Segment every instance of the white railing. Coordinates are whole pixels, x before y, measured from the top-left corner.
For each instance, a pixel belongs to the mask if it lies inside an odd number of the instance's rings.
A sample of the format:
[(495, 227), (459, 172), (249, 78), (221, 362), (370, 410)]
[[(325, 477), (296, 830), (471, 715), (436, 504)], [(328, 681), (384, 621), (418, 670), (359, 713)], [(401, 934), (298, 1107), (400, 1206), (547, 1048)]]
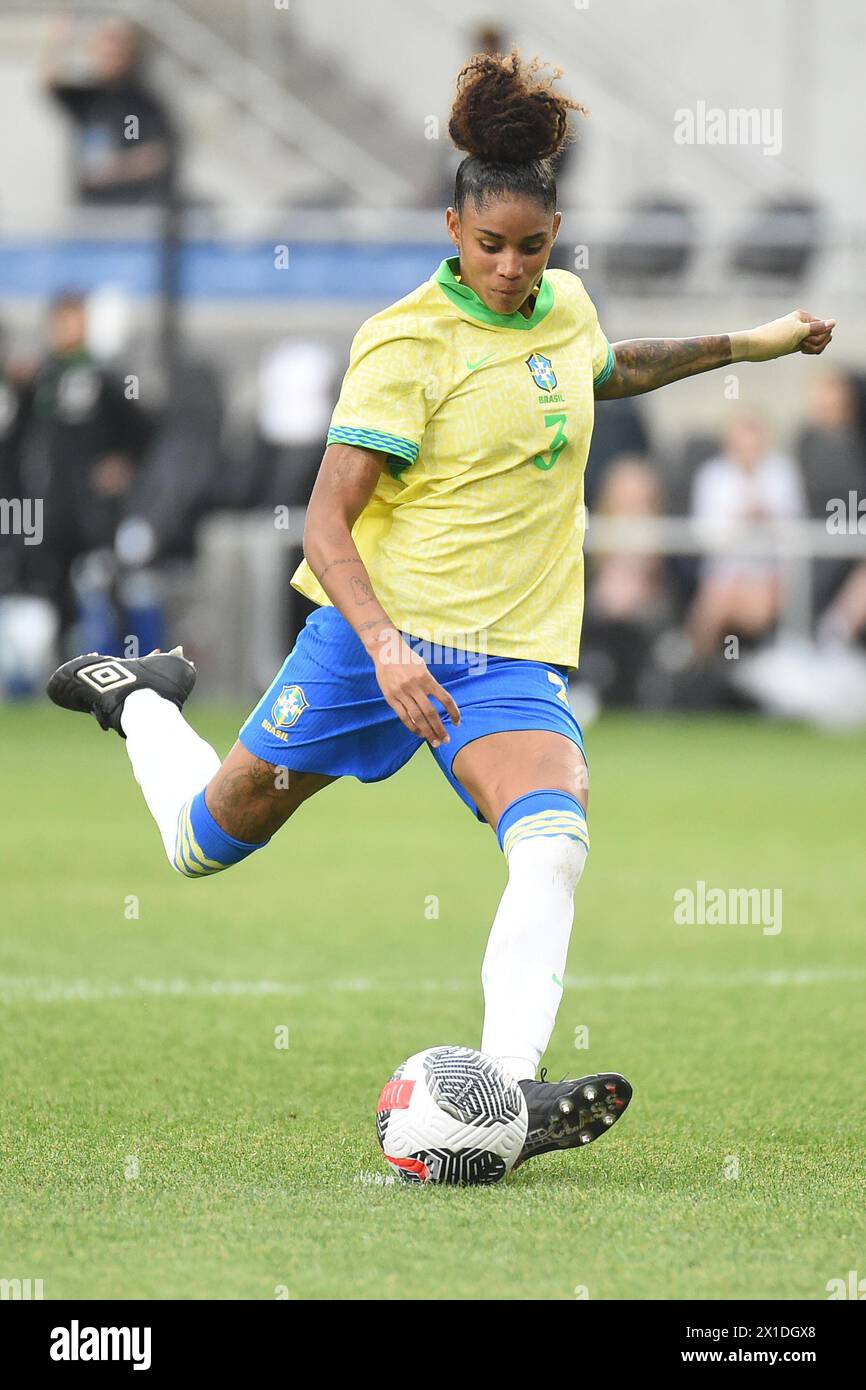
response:
[[(197, 591), (202, 597), (202, 619), (214, 623), (207, 676), (212, 692), (228, 696), (247, 695), (267, 685), (285, 655), (286, 635), (290, 628), (292, 592), (288, 584), (287, 551), (301, 546), (304, 526), (304, 508), (280, 514), (278, 528), (273, 512), (212, 514), (198, 532)], [(793, 637), (808, 635), (812, 624), (812, 561), (821, 558), (866, 559), (866, 533), (832, 534), (823, 521), (751, 522), (725, 526), (679, 517), (611, 518), (594, 515), (589, 518), (584, 547), (587, 554), (622, 553), (669, 556), (767, 557), (779, 562), (782, 586), (780, 628), (783, 635)]]
[(836, 534), (829, 531), (825, 522), (818, 520), (757, 521), (730, 523), (673, 517), (621, 518), (593, 516), (588, 524), (584, 550), (589, 554), (619, 553), (650, 555), (771, 559), (779, 563), (782, 588), (779, 628), (788, 636), (808, 635), (813, 619), (811, 564), (816, 558), (866, 559), (866, 533)]

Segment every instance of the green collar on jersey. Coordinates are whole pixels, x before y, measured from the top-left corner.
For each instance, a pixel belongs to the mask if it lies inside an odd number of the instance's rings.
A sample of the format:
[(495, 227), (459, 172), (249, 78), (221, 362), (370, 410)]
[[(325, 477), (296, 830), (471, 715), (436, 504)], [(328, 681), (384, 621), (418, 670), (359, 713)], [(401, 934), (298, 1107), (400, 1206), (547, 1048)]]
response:
[(554, 298), (553, 287), (548, 277), (543, 275), (531, 315), (527, 318), (519, 310), (508, 314), (501, 314), (491, 310), (473, 290), (459, 279), (459, 255), (442, 260), (434, 278), (452, 302), (474, 319), (495, 327), (524, 330), (530, 330), (544, 319), (553, 306)]

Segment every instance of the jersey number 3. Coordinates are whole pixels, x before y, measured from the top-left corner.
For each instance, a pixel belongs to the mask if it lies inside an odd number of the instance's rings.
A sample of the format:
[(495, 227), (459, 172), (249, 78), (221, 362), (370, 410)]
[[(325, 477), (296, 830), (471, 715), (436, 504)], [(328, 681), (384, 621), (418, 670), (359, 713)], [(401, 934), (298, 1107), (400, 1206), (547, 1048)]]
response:
[(551, 441), (549, 457), (542, 454), (536, 455), (533, 459), (534, 465), (544, 471), (548, 471), (554, 467), (562, 451), (568, 442), (564, 429), (567, 418), (565, 414), (548, 414), (544, 416), (545, 428), (556, 428), (556, 433)]

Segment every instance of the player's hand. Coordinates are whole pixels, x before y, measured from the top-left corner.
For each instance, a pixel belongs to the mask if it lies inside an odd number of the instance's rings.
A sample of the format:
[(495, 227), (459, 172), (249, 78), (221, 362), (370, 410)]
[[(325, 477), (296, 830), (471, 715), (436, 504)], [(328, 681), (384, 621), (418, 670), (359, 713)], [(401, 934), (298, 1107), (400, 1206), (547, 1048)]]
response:
[(836, 319), (819, 319), (807, 311), (800, 309), (754, 329), (730, 334), (732, 360), (757, 362), (771, 360), (799, 351), (811, 355), (820, 354), (830, 342)]
[(809, 331), (801, 340), (797, 349), (807, 355), (819, 355), (832, 339), (832, 332), (836, 325), (836, 320), (822, 320), (816, 319), (806, 311), (800, 310), (795, 312), (802, 317), (809, 327)]
[(433, 748), (450, 741), (438, 711), (429, 698), (434, 696), (444, 707), (456, 726), (460, 721), (459, 709), (449, 692), (434, 679), (422, 658), (400, 637), (398, 641), (389, 644), (374, 657), (374, 665), (379, 685), (386, 700), (407, 728), (429, 742)]

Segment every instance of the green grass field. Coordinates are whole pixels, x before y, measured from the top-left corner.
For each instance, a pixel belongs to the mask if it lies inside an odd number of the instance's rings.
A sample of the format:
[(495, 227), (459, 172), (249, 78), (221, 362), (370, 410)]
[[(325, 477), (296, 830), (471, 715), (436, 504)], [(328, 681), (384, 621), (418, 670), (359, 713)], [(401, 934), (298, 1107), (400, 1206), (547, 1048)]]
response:
[[(538, 1158), (493, 1189), (419, 1189), (387, 1184), (372, 1120), (377, 1093), (393, 1067), (414, 1050), (445, 1041), (479, 1045), (481, 1016), (480, 961), (505, 874), (493, 834), (474, 823), (424, 751), (392, 781), (368, 788), (349, 780), (320, 793), (263, 852), (228, 873), (193, 883), (171, 873), (118, 739), (46, 706), (0, 711), (4, 813), (1, 980), (3, 1125), (0, 1129), (0, 1278), (42, 1278), (45, 1298), (273, 1299), (282, 1286), (290, 1299), (574, 1299), (583, 1288), (591, 1299), (827, 1298), (826, 1281), (866, 1267), (864, 1204), (864, 955), (866, 740), (735, 721), (605, 719), (590, 732), (592, 857), (579, 890), (565, 997), (546, 1062), (554, 1078), (605, 1069), (623, 1071), (636, 1085), (633, 1105), (611, 1134), (584, 1151)], [(675, 925), (673, 893), (700, 880), (711, 886), (782, 888), (784, 927)], [(191, 707), (195, 724), (224, 753), (241, 717)], [(589, 1049), (575, 1050), (575, 1028), (589, 1027)], [(288, 1026), (289, 1048), (274, 1046), (279, 1027)]]

